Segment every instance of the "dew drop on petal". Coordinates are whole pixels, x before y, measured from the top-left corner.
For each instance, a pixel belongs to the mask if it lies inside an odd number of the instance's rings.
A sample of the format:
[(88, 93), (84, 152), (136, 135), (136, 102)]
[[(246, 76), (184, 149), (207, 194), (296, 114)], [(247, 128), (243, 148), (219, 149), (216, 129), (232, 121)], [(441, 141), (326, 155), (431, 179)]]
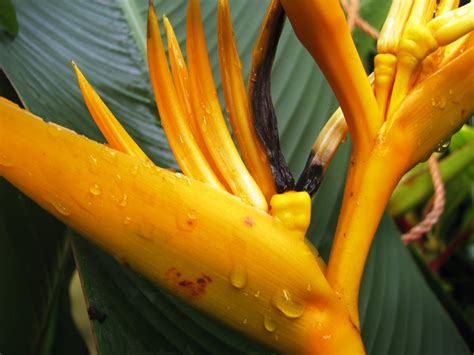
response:
[(129, 217), (124, 217), (123, 222), (124, 225), (129, 225), (131, 222), (131, 218)]
[(65, 216), (69, 216), (71, 215), (71, 211), (70, 210), (66, 205), (59, 201), (55, 201), (54, 200), (53, 205), (58, 212), (62, 215)]
[(98, 162), (97, 158), (95, 156), (91, 155), (89, 157), (89, 168), (90, 172), (95, 173), (97, 173), (99, 169)]
[(3, 153), (1, 153), (0, 156), (0, 165), (4, 167), (9, 167), (13, 166), (13, 159), (11, 158), (7, 155)]
[(89, 191), (92, 195), (97, 196), (98, 196), (102, 193), (102, 189), (101, 189), (100, 185), (96, 184), (91, 185), (89, 189)]
[(287, 289), (283, 289), (277, 292), (276, 292), (273, 298), (273, 305), (284, 315), (288, 318), (294, 319), (299, 318), (304, 314), (305, 310), (305, 304), (294, 297), (290, 293)]
[(54, 123), (50, 122), (49, 121), (47, 130), (50, 135), (54, 137), (57, 137), (63, 129), (62, 128), (62, 127)]
[(242, 289), (247, 285), (247, 281), (248, 277), (247, 274), (247, 270), (245, 266), (241, 264), (236, 264), (232, 269), (229, 276), (229, 280), (232, 286), (238, 289)]
[(131, 167), (130, 170), (130, 174), (133, 176), (137, 176), (139, 171), (139, 166), (137, 165), (135, 165)]
[(277, 325), (275, 321), (269, 316), (264, 316), (263, 324), (266, 331), (270, 332), (271, 333), (276, 331)]
[(121, 199), (118, 203), (119, 206), (121, 207), (125, 207), (127, 205), (127, 201), (128, 197), (126, 193), (124, 193), (122, 198)]

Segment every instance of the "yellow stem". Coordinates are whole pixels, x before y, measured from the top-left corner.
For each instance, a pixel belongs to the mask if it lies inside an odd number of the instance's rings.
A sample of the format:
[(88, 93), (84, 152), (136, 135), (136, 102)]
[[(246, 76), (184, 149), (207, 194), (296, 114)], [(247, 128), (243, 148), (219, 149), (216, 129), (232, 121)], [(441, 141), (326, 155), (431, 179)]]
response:
[(396, 161), (400, 154), (394, 151), (387, 153), (387, 146), (378, 146), (368, 159), (355, 152), (351, 160), (350, 172), (346, 184), (343, 202), (333, 245), (331, 252), (326, 275), (329, 282), (335, 291), (344, 301), (354, 323), (359, 327), (358, 299), (360, 284), (368, 252), (381, 217), (392, 192), (401, 176), (405, 167), (402, 161)]

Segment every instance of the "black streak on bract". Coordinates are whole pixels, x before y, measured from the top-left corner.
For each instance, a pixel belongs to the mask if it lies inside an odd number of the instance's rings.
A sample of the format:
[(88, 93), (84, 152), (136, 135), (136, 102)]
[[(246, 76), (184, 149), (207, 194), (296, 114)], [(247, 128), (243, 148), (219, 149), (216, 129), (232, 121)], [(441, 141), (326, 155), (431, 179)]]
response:
[(253, 122), (258, 136), (265, 148), (278, 194), (294, 188), (294, 179), (290, 172), (285, 159), (281, 151), (277, 123), (277, 119), (271, 96), (271, 71), (278, 43), (285, 20), (285, 14), (281, 6), (274, 18), (269, 21), (266, 25), (271, 32), (268, 45), (263, 53), (261, 62), (257, 63), (253, 69), (252, 79), (253, 83), (250, 86), (250, 107), (252, 111)]
[(315, 153), (312, 151), (309, 156), (305, 166), (299, 178), (295, 189), (298, 191), (306, 191), (312, 196), (316, 193), (323, 179), (324, 175), (324, 167), (313, 160)]

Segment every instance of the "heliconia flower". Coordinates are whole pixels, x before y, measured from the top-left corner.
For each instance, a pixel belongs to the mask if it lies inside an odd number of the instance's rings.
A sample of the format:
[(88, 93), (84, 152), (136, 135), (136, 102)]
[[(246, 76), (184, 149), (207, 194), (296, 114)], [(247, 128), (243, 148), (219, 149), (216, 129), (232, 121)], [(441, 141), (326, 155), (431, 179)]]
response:
[[(377, 44), (379, 54), (375, 57), (374, 90), (370, 85), (351, 39), (339, 2), (330, 2), (319, 0), (281, 1), (297, 35), (315, 59), (333, 88), (342, 110), (329, 121), (328, 129), (336, 133), (336, 142), (340, 142), (346, 132), (340, 116), (344, 114), (353, 144), (352, 152), (342, 208), (328, 265), (326, 276), (333, 289), (343, 298), (355, 324), (359, 324), (358, 309), (358, 298), (360, 283), (369, 248), (385, 207), (394, 188), (403, 174), (414, 165), (427, 157), (447, 140), (471, 116), (474, 109), (474, 33), (474, 2), (459, 8), (459, 1), (409, 0), (394, 0)], [(305, 171), (314, 170), (318, 163), (326, 164), (338, 143), (333, 143), (326, 153), (312, 152)], [(310, 174), (304, 172), (298, 186), (313, 186)], [(315, 150), (324, 137), (320, 137), (314, 146)]]
[[(0, 174), (50, 212), (121, 261), (193, 306), (262, 344), (281, 352), (323, 354), (364, 354), (364, 349), (359, 330), (357, 302), (360, 279), (372, 238), (391, 192), (402, 174), (457, 130), (474, 109), (473, 59), (471, 31), (472, 5), (457, 10), (457, 1), (441, 1), (435, 20), (428, 17), (433, 8), (433, 1), (419, 1), (394, 3), (379, 43), (380, 55), (390, 55), (389, 60), (377, 59), (375, 74), (368, 81), (338, 1), (313, 0), (271, 0), (253, 55), (250, 79), (246, 93), (235, 43), (227, 0), (218, 0), (218, 35), (219, 61), (226, 105), (237, 146), (233, 142), (223, 117), (208, 58), (198, 0), (189, 0), (187, 20), (187, 65), (168, 19), (163, 19), (168, 48), (167, 59), (153, 5), (149, 7), (147, 41), (150, 76), (163, 127), (182, 174), (155, 166), (119, 123), (73, 62), (85, 104), (110, 146), (98, 144), (52, 123), (48, 123), (0, 97)], [(299, 38), (321, 66), (341, 105), (323, 129), (314, 146), (308, 164), (296, 186), (280, 150), (274, 109), (271, 102), (269, 76), (286, 12)], [(328, 267), (305, 239), (310, 220), (311, 199), (339, 143), (344, 139), (348, 127), (354, 145), (341, 214)], [(411, 42), (424, 39), (425, 52), (412, 54)]]
[[(169, 21), (163, 18), (168, 42), (169, 66), (153, 6), (149, 7), (147, 40), (150, 75), (163, 126), (172, 150), (183, 173), (177, 173), (155, 166), (127, 133), (88, 82), (76, 64), (72, 63), (85, 102), (92, 116), (108, 142), (108, 146), (99, 144), (62, 127), (48, 123), (4, 99), (0, 99), (0, 174), (56, 217), (71, 226), (125, 264), (185, 301), (251, 338), (281, 352), (336, 354), (341, 352), (361, 355), (364, 351), (359, 331), (353, 324), (346, 308), (329, 284), (324, 274), (325, 264), (304, 237), (310, 221), (311, 203), (309, 193), (289, 191), (292, 182), (284, 162), (270, 146), (278, 146), (274, 139), (275, 130), (256, 126), (276, 123), (272, 114), (256, 125), (257, 118), (272, 111), (267, 107), (261, 112), (250, 106), (248, 97), (268, 95), (257, 80), (246, 93), (234, 40), (228, 5), (224, 0), (218, 2), (218, 40), (221, 72), (226, 104), (242, 157), (233, 142), (223, 117), (208, 60), (198, 0), (191, 0), (188, 7), (187, 30), (187, 66)], [(254, 56), (253, 70), (257, 77), (266, 78), (269, 72), (267, 60), (275, 52), (267, 39), (278, 33), (283, 11), (275, 0), (270, 6), (257, 46), (267, 48)]]

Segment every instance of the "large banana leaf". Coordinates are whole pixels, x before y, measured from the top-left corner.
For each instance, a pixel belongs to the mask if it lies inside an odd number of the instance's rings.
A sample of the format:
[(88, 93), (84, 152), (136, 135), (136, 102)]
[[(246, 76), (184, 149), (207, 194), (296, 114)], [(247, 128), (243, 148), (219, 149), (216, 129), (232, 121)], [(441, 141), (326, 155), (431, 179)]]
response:
[[(15, 2), (21, 31), (13, 42), (7, 35), (0, 35), (0, 63), (29, 109), (40, 116), (71, 128), (97, 140), (103, 140), (86, 111), (69, 64), (70, 59), (76, 61), (86, 75), (130, 133), (158, 165), (176, 166), (159, 123), (148, 76), (145, 54), (145, 23), (146, 1), (118, 0), (98, 1), (23, 0)], [(269, 352), (185, 305), (116, 262), (77, 235), (73, 244), (89, 305), (106, 318), (93, 322), (98, 348), (102, 354), (134, 354), (172, 352), (192, 353), (211, 352)], [(361, 310), (364, 341), (369, 354), (468, 354), (468, 349), (449, 317), (426, 284), (411, 258), (400, 242), (398, 233), (389, 219), (384, 218), (367, 264), (361, 295)], [(287, 26), (282, 37), (273, 73), (273, 93), (279, 118), (282, 147), (295, 174), (301, 169), (313, 140), (336, 104), (330, 89), (311, 59)], [(336, 222), (350, 146), (347, 142), (339, 152), (314, 202), (314, 215), (310, 238), (326, 256)], [(230, 2), (243, 69), (248, 73), (251, 50), (265, 9), (266, 1), (236, 0)], [(215, 1), (202, 1), (202, 11), (215, 78), (219, 84), (216, 41)], [(166, 13), (174, 25), (179, 39), (184, 44), (185, 24), (185, 1), (163, 0), (156, 3), (158, 13)], [(389, 6), (388, 0), (362, 0), (362, 12), (370, 22), (379, 27)], [(365, 58), (374, 42), (360, 33), (357, 38)]]

